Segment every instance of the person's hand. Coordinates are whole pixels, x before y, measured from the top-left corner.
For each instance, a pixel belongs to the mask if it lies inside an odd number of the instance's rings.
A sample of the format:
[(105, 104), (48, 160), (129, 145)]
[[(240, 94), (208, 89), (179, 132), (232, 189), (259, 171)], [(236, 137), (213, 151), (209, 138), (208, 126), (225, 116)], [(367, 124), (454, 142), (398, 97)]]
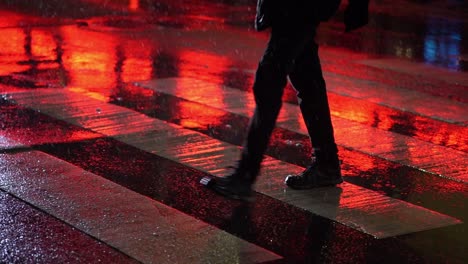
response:
[(344, 16), (345, 32), (349, 32), (353, 30), (357, 29), (368, 24), (369, 15), (368, 10), (368, 6), (369, 0), (356, 0), (352, 1), (350, 0), (349, 4), (346, 8), (344, 12)]

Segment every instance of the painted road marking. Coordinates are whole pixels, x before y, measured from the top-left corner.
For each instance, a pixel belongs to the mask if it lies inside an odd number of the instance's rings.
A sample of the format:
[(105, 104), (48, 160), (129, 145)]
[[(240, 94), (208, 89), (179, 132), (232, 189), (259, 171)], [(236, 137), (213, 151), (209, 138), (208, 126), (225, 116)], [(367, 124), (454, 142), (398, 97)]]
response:
[[(367, 154), (421, 169), (425, 171), (463, 182), (468, 182), (468, 157), (465, 152), (437, 145), (407, 136), (394, 133), (344, 119), (339, 117), (333, 116), (336, 140), (338, 145), (344, 146)], [(253, 95), (236, 89), (200, 80), (189, 78), (169, 78), (142, 82), (137, 83), (141, 86), (156, 91), (176, 96), (188, 100), (203, 104), (229, 112), (248, 117), (253, 113), (254, 105)], [(293, 131), (300, 134), (307, 135), (307, 131), (303, 123), (301, 114), (297, 105), (284, 102), (278, 119), (277, 126)], [(448, 164), (446, 160), (451, 160), (455, 164)], [(377, 137), (379, 142), (374, 142)]]
[(229, 263), (261, 263), (281, 259), (278, 255), (236, 237), (174, 209), (66, 162), (39, 151), (32, 151), (14, 154), (0, 154), (0, 188), (60, 219), (65, 222), (143, 263), (216, 263), (221, 259)]
[[(209, 137), (203, 134), (183, 128), (179, 126), (149, 117), (135, 111), (87, 97), (78, 93), (61, 90), (43, 89), (20, 93), (12, 93), (12, 100), (22, 106), (34, 109), (43, 113), (70, 123), (105, 135), (135, 147), (178, 162), (205, 172), (222, 175), (226, 167), (233, 164), (240, 154), (240, 148), (236, 146)], [(285, 188), (283, 181), (285, 175), (302, 171), (301, 167), (268, 157), (264, 161), (264, 169), (258, 180), (255, 189), (259, 192), (309, 211), (371, 235), (377, 238), (384, 238), (461, 223), (460, 220), (399, 200), (391, 198), (373, 191), (348, 183), (336, 188), (327, 188), (304, 191), (296, 191)]]
[(13, 149), (18, 148), (23, 148), (27, 147), (27, 146), (20, 143), (19, 142), (4, 136), (0, 134), (0, 151), (3, 150)]

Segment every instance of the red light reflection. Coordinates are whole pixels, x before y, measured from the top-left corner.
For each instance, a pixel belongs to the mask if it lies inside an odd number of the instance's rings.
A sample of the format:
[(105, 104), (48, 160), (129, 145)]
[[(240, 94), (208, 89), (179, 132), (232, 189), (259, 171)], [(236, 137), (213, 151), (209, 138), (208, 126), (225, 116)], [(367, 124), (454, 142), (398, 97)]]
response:
[(129, 9), (135, 11), (133, 10), (138, 10), (140, 5), (140, 1), (138, 0), (130, 0), (129, 3)]
[[(230, 61), (226, 58), (201, 52), (191, 51), (183, 51), (179, 54), (181, 63), (179, 66), (179, 73), (181, 77), (198, 78), (203, 75), (208, 82), (199, 82), (195, 83), (193, 79), (181, 79), (177, 81), (175, 95), (180, 97), (216, 108), (222, 109), (226, 108), (225, 95), (222, 84), (224, 83), (222, 76), (224, 71), (226, 71)], [(220, 124), (220, 119), (224, 115), (223, 111), (215, 110), (211, 111), (196, 104), (188, 103), (180, 103), (179, 108), (181, 116), (193, 116), (193, 113), (204, 113), (204, 125), (213, 124)], [(187, 121), (181, 120), (181, 125), (189, 127), (200, 124), (195, 124), (191, 121)]]
[(329, 93), (330, 107), (333, 115), (363, 124), (378, 128), (382, 130), (396, 132), (439, 145), (453, 147), (462, 151), (468, 151), (468, 130), (464, 127), (429, 119), (429, 118), (411, 114), (402, 115), (401, 111), (392, 109), (369, 102), (339, 95), (333, 93)]
[(36, 58), (43, 60), (48, 60), (53, 61), (56, 57), (56, 42), (53, 36), (50, 31), (38, 30), (31, 30), (31, 47), (32, 55)]
[(222, 75), (228, 68), (231, 63), (229, 58), (208, 53), (201, 51), (184, 50), (179, 53), (179, 56), (181, 63), (179, 66), (179, 77), (188, 77), (206, 80), (211, 83), (219, 84), (223, 84), (223, 80)]
[(17, 62), (29, 60), (28, 58), (23, 47), (25, 46), (25, 38), (26, 38), (24, 30), (19, 28), (12, 28), (10, 29), (3, 29), (1, 33), (8, 37), (0, 37), (0, 44), (2, 56), (0, 63), (0, 75), (8, 75), (13, 73), (20, 72), (27, 70), (30, 67), (27, 65), (21, 65)]
[(205, 84), (194, 86), (194, 83), (189, 79), (183, 79), (178, 82), (176, 95), (191, 100), (204, 104), (210, 104), (214, 98), (218, 98), (220, 101), (224, 100), (224, 96), (221, 85), (223, 84), (222, 74), (226, 69), (229, 64), (229, 59), (205, 53), (187, 50), (180, 52), (179, 57), (181, 62), (178, 66), (179, 70), (179, 76), (182, 78), (186, 77), (193, 78), (198, 78), (203, 77), (204, 80), (209, 81)]
[(67, 45), (64, 54), (63, 63), (65, 68), (69, 71), (70, 79), (69, 87), (78, 87), (78, 88), (101, 94), (102, 96), (109, 97), (116, 83), (116, 76), (115, 67), (117, 60), (115, 53), (119, 40), (110, 35), (97, 32), (87, 31), (85, 35), (79, 28), (73, 27), (64, 27), (61, 31)]
[[(153, 65), (151, 53), (155, 49), (155, 45), (142, 40), (130, 40), (124, 43), (123, 52), (124, 59), (121, 71), (121, 77), (123, 82), (127, 82), (141, 80), (148, 80), (152, 79)], [(152, 47), (150, 48), (139, 48), (141, 47)]]

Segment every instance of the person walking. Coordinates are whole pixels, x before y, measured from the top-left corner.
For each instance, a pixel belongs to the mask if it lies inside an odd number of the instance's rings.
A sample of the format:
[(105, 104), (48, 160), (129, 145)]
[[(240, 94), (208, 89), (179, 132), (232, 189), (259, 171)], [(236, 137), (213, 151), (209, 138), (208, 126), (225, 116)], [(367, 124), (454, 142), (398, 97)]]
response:
[[(337, 146), (335, 142), (325, 83), (318, 53), (318, 46), (315, 40), (316, 30), (320, 23), (331, 18), (340, 5), (341, 0), (321, 0), (317, 1), (299, 0), (278, 1), (274, 0), (258, 0), (255, 22), (255, 28), (259, 31), (271, 28), (269, 42), (256, 70), (253, 90), (256, 106), (248, 128), (247, 134), (240, 158), (234, 172), (226, 177), (216, 178), (203, 178), (201, 182), (220, 194), (229, 198), (246, 200), (252, 195), (252, 187), (261, 169), (261, 164), (282, 105), (282, 97), (288, 78), (296, 91), (300, 108), (313, 148), (311, 164), (302, 173), (295, 175), (288, 175), (285, 180), (285, 184), (291, 188), (298, 189), (307, 189), (319, 187), (336, 185), (343, 182), (341, 172)], [(368, 20), (368, 8), (369, 0), (349, 0), (344, 15), (345, 31), (351, 31), (367, 24)]]

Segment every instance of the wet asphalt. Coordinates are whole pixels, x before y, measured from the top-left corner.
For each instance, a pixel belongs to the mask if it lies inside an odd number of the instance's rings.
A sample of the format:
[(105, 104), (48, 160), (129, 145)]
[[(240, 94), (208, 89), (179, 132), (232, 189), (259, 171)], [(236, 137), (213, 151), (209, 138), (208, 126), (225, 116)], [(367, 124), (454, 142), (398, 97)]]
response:
[[(206, 104), (203, 100), (192, 100), (188, 92), (173, 94), (149, 89), (138, 82), (170, 78), (194, 78), (248, 93), (253, 81), (253, 72), (267, 37), (267, 33), (256, 33), (251, 26), (256, 3), (247, 0), (201, 1), (180, 0), (142, 1), (107, 1), (103, 0), (55, 1), (0, 0), (0, 92), (0, 136), (24, 143), (24, 147), (0, 147), (0, 155), (12, 156), (34, 150), (43, 152), (111, 181), (281, 256), (275, 263), (466, 263), (467, 230), (465, 223), (394, 237), (378, 239), (342, 224), (260, 193), (255, 193), (256, 201), (248, 205), (218, 197), (197, 183), (207, 173), (170, 159), (153, 154), (99, 133), (20, 105), (10, 98), (9, 93), (46, 89), (68, 90), (155, 118), (236, 146), (241, 146), (249, 120), (247, 116)], [(372, 138), (377, 146), (374, 154), (355, 147), (362, 138), (350, 138), (351, 145), (339, 144), (345, 181), (402, 201), (466, 222), (468, 139), (466, 104), (468, 100), (467, 65), (468, 61), (468, 5), (462, 1), (377, 1), (371, 4), (371, 15), (368, 27), (350, 34), (343, 34), (342, 8), (333, 20), (321, 26), (316, 40), (323, 46), (322, 62), (326, 80), (344, 84), (329, 94), (332, 115), (392, 135), (399, 140), (401, 136), (446, 149), (448, 153), (431, 153), (446, 158), (447, 175), (436, 173), (439, 164), (432, 165), (429, 153), (427, 167), (412, 165), (413, 160), (390, 159), (381, 153), (413, 153), (400, 145), (379, 145), (379, 137)], [(83, 232), (37, 206), (8, 191), (0, 185), (1, 234), (0, 241), (0, 262), (12, 263), (59, 262), (82, 263), (117, 263), (138, 262), (132, 256)], [(283, 127), (276, 127), (266, 155), (299, 166), (306, 166), (312, 146), (305, 135)], [(420, 92), (426, 98), (436, 98), (455, 107), (442, 114), (429, 105), (423, 109), (404, 106), (417, 101), (394, 95), (396, 90), (407, 96)], [(346, 84), (365, 87), (385, 87), (386, 93), (382, 97), (397, 98), (389, 103), (376, 95), (346, 90)], [(295, 91), (288, 85), (283, 102), (296, 105)], [(1, 173), (6, 174), (9, 166), (2, 163)], [(376, 65), (376, 61), (388, 62), (384, 66)]]

